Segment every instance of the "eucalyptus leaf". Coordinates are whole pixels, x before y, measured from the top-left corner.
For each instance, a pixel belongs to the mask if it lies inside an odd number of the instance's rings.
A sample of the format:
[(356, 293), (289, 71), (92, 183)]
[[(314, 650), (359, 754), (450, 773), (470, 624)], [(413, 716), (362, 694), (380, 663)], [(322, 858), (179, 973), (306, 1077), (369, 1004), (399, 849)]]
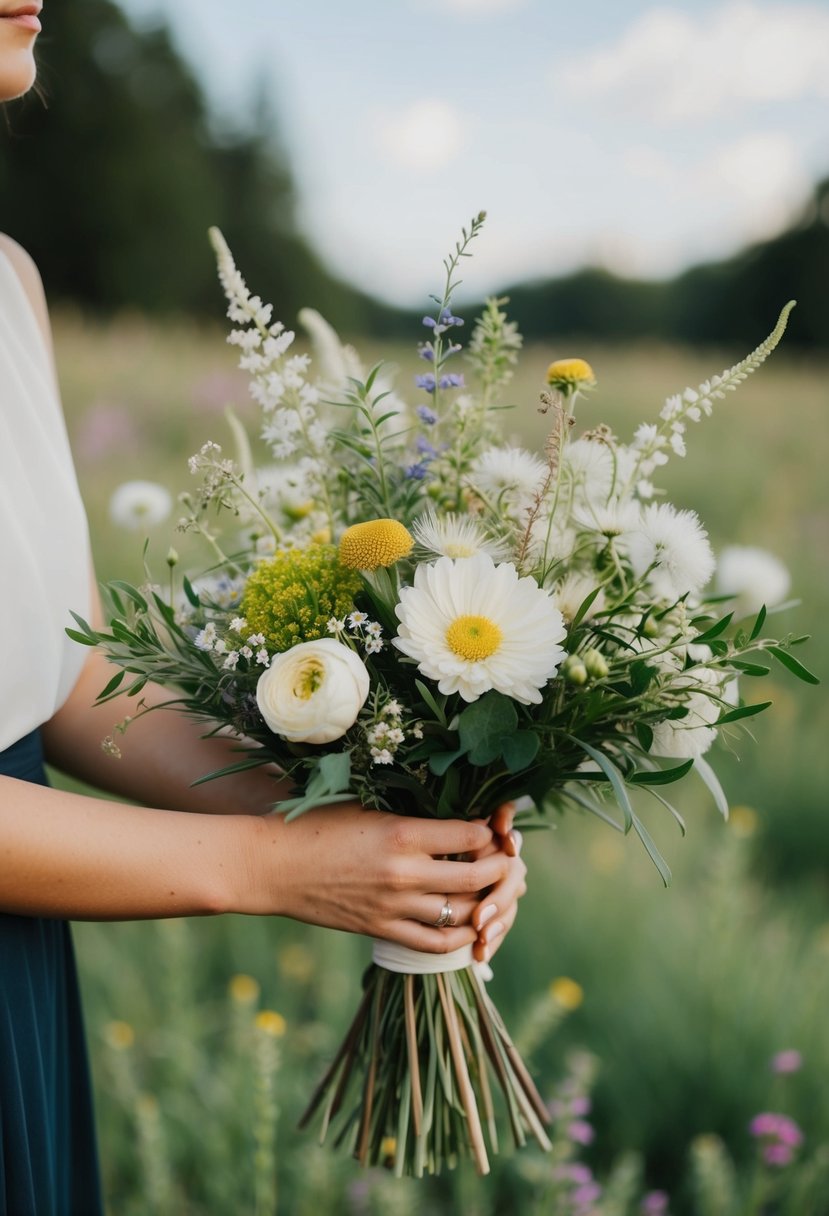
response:
[(728, 711), (721, 715), (714, 726), (719, 726), (761, 713), (773, 704), (770, 700), (766, 702), (738, 707)]
[(462, 750), (468, 752), (470, 764), (482, 766), (492, 762), (501, 756), (504, 739), (515, 732), (518, 720), (514, 705), (508, 697), (493, 690), (485, 694), (470, 705), (458, 717), (458, 728)]
[(749, 636), (749, 640), (753, 640), (757, 638), (761, 632), (767, 616), (767, 609), (765, 605), (762, 605), (758, 613), (753, 627)]
[(636, 773), (628, 779), (630, 784), (649, 786), (670, 784), (683, 778), (693, 766), (695, 760), (691, 758), (678, 765), (668, 769), (660, 769)]
[(517, 731), (504, 739), (502, 745), (502, 755), (507, 768), (512, 773), (518, 772), (529, 766), (535, 758), (539, 750), (540, 742), (538, 735), (531, 731)]
[(764, 648), (771, 654), (796, 677), (806, 683), (817, 685), (821, 681), (817, 677), (787, 651), (777, 645), (769, 645)]

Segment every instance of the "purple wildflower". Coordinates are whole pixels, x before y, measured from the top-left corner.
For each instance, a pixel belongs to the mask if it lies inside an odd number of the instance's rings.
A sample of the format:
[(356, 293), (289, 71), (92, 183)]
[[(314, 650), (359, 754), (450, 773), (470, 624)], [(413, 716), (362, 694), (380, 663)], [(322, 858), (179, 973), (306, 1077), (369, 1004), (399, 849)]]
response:
[(586, 1095), (577, 1095), (570, 1101), (570, 1110), (571, 1114), (578, 1117), (582, 1117), (590, 1113), (592, 1106), (590, 1098)]
[(773, 1073), (778, 1074), (788, 1074), (796, 1072), (802, 1067), (802, 1056), (800, 1052), (794, 1049), (788, 1049), (779, 1052), (773, 1056), (770, 1062), (770, 1068)]
[(415, 377), (416, 386), (429, 393), (434, 393), (436, 388), (436, 379), (433, 373), (427, 373)]
[(426, 327), (434, 329), (437, 323), (433, 317), (429, 316), (424, 316), (422, 319), (422, 324)]
[(569, 1138), (574, 1142), (583, 1145), (589, 1145), (595, 1137), (595, 1133), (592, 1125), (583, 1120), (577, 1119), (571, 1122), (567, 1130)]
[(421, 343), (418, 347), (418, 353), (419, 357), (428, 362), (434, 362), (434, 349), (430, 343)]
[(785, 1144), (779, 1143), (771, 1143), (764, 1146), (762, 1150), (762, 1157), (765, 1163), (770, 1166), (780, 1168), (789, 1165), (793, 1159), (794, 1153), (793, 1148)]
[(465, 383), (463, 373), (447, 373), (440, 376), (439, 384), (441, 389), (463, 387)]
[(420, 455), (429, 459), (434, 459), (438, 454), (437, 449), (423, 436), (419, 436), (416, 441), (416, 446), (417, 450)]
[(440, 323), (444, 326), (462, 326), (465, 321), (461, 318), (453, 315), (450, 309), (446, 306), (441, 312), (439, 319)]
[(419, 419), (427, 425), (433, 425), (437, 423), (438, 419), (437, 413), (429, 407), (425, 405), (419, 405), (416, 410)]
[(405, 470), (406, 477), (412, 480), (422, 480), (426, 477), (428, 470), (428, 465), (426, 461), (421, 461), (408, 466)]
[(668, 1210), (669, 1196), (665, 1191), (659, 1190), (655, 1190), (650, 1192), (644, 1196), (641, 1206), (641, 1210), (642, 1216), (668, 1216)]
[(575, 1206), (577, 1212), (581, 1212), (589, 1208), (601, 1198), (602, 1190), (600, 1185), (594, 1181), (575, 1188), (570, 1197), (571, 1201)]

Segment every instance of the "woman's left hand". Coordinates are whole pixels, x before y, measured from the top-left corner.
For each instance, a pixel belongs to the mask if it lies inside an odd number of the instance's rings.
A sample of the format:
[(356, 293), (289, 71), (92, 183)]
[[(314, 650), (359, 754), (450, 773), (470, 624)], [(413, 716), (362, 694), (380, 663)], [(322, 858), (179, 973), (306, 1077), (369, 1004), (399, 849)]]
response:
[(473, 915), (472, 922), (479, 934), (473, 946), (474, 958), (480, 962), (488, 962), (499, 948), (517, 916), (518, 901), (527, 891), (526, 879), (527, 867), (520, 857), (521, 833), (514, 829), (515, 803), (507, 802), (497, 808), (488, 823), (494, 834), (493, 842), (475, 857), (485, 856), (500, 849), (512, 860), (507, 875), (482, 898)]

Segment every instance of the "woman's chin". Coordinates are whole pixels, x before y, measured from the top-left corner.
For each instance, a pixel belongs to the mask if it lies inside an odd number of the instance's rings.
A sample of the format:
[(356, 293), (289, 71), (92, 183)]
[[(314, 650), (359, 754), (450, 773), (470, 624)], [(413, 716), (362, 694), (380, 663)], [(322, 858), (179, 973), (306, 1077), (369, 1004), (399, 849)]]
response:
[(35, 82), (37, 71), (34, 57), (31, 52), (19, 53), (13, 56), (0, 50), (0, 102), (9, 101), (24, 95), (31, 89)]

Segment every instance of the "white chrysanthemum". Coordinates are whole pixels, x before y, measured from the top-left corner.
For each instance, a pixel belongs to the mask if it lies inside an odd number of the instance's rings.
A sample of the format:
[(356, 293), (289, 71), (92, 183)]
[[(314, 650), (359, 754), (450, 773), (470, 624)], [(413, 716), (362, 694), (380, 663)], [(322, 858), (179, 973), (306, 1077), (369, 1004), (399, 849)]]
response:
[(581, 528), (598, 533), (609, 539), (620, 540), (637, 529), (640, 521), (640, 504), (630, 501), (620, 501), (615, 497), (606, 502), (598, 501), (588, 501), (574, 508), (573, 515), (574, 520)]
[(506, 546), (501, 542), (488, 538), (475, 518), (451, 513), (439, 516), (430, 510), (414, 523), (412, 529), (417, 545), (429, 554), (454, 558), (470, 558), (479, 553), (486, 553), (496, 561), (506, 556)]
[(724, 689), (722, 679), (714, 672), (707, 668), (692, 668), (678, 678), (673, 687), (684, 685), (689, 691), (682, 704), (689, 711), (684, 718), (665, 721), (654, 726), (651, 753), (657, 756), (680, 759), (698, 758), (708, 751), (715, 739), (717, 732), (714, 726), (723, 709), (723, 701), (732, 703), (734, 689)]
[(590, 502), (605, 502), (610, 494), (614, 479), (614, 459), (610, 448), (603, 442), (581, 438), (570, 443), (564, 448), (563, 465), (573, 483), (577, 500), (586, 500)]
[(789, 591), (791, 581), (789, 571), (781, 561), (771, 553), (756, 547), (731, 546), (724, 549), (719, 558), (717, 576), (717, 593), (735, 597), (739, 611), (746, 615), (756, 613), (762, 606), (771, 607), (784, 601)]
[(521, 448), (509, 446), (489, 448), (476, 458), (470, 471), (471, 486), (489, 499), (500, 499), (506, 495), (512, 502), (524, 504), (528, 503), (544, 481), (547, 471), (546, 466), (537, 456)]
[(678, 511), (669, 504), (649, 504), (642, 510), (639, 528), (628, 536), (627, 546), (635, 574), (640, 577), (650, 570), (649, 580), (656, 593), (669, 600), (675, 600), (686, 594), (700, 591), (709, 581), (714, 571), (715, 561), (707, 536), (695, 512), (687, 510)]
[[(595, 576), (577, 572), (571, 572), (553, 587), (553, 599), (566, 621), (572, 621), (584, 601), (596, 588)], [(605, 592), (600, 590), (585, 614), (585, 619), (589, 619), (605, 607)]]
[(136, 531), (155, 526), (164, 521), (170, 514), (172, 507), (172, 497), (164, 487), (154, 482), (138, 480), (124, 483), (116, 489), (110, 500), (109, 511), (112, 520), (120, 526)]
[(524, 704), (541, 703), (540, 689), (554, 676), (566, 653), (559, 644), (566, 634), (563, 619), (549, 592), (542, 590), (531, 577), (519, 577), (512, 563), (496, 565), (486, 553), (465, 559), (440, 558), (436, 563), (416, 567), (413, 586), (403, 589), (396, 611), (401, 624), (393, 645), (417, 661), (421, 673), (436, 681), (443, 694), (458, 693), (470, 703), (492, 688)]

